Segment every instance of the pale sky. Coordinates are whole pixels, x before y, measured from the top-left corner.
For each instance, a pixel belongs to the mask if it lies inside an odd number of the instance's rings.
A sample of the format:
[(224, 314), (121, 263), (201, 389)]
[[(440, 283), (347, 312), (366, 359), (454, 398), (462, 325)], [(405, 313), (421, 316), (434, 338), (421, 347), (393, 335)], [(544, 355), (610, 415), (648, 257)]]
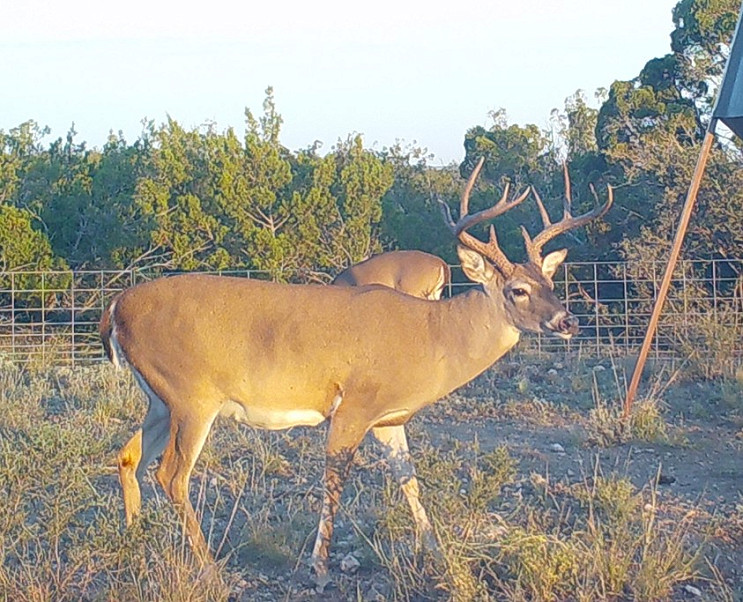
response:
[(471, 126), (490, 126), (489, 112), (503, 107), (511, 122), (547, 127), (552, 108), (563, 108), (565, 98), (582, 88), (592, 100), (595, 89), (637, 75), (647, 61), (670, 52), (671, 12), (677, 0), (471, 0), (467, 2), (407, 0), (364, 2), (273, 0), (264, 2), (131, 0), (113, 3), (97, 0), (0, 0), (0, 129), (7, 131), (30, 118), (53, 129), (48, 141), (64, 136), (74, 121), (78, 141), (101, 147), (110, 131), (122, 131), (130, 144), (138, 138), (144, 117), (161, 124), (169, 115), (187, 128), (214, 121), (219, 132), (231, 126), (242, 136), (245, 106), (260, 115), (266, 87), (273, 86), (277, 108), (285, 120), (280, 141), (291, 150), (300, 150), (319, 140), (326, 151), (350, 134), (362, 133), (366, 146), (380, 150), (399, 140), (424, 147), (436, 156), (433, 165), (462, 160), (464, 135)]

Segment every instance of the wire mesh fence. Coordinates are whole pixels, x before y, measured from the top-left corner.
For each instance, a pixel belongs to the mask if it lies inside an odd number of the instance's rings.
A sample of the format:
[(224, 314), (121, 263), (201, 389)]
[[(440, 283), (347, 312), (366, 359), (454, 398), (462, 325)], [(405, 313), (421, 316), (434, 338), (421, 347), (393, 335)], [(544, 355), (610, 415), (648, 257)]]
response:
[[(99, 361), (105, 358), (97, 330), (101, 314), (115, 294), (129, 287), (161, 275), (151, 270), (85, 271), (12, 272), (0, 273), (0, 357), (16, 362), (43, 361), (72, 364)], [(556, 293), (581, 321), (581, 333), (569, 342), (545, 336), (526, 336), (524, 345), (541, 352), (574, 352), (590, 356), (631, 354), (638, 349), (645, 335), (654, 300), (665, 266), (651, 263), (592, 262), (564, 264), (555, 278)], [(682, 261), (676, 271), (652, 350), (657, 359), (683, 358), (693, 354), (726, 354), (731, 358), (742, 358), (743, 352), (743, 260)], [(241, 277), (266, 279), (268, 274), (257, 271), (243, 270), (223, 273)], [(471, 285), (457, 278), (457, 266), (453, 266), (456, 280), (449, 288), (450, 296)]]

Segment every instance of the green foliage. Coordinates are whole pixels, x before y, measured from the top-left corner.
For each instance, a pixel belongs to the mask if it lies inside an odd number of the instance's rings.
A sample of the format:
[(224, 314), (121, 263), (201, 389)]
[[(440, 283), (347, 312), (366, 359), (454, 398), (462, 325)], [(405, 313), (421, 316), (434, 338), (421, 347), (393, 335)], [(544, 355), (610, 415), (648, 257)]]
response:
[[(512, 186), (511, 197), (520, 193), (526, 186), (534, 185), (544, 194), (545, 168), (557, 168), (556, 163), (548, 161), (547, 152), (549, 143), (544, 132), (534, 125), (520, 126), (507, 123), (504, 112), (493, 113), (494, 125), (488, 130), (480, 126), (470, 129), (465, 136), (466, 157), (460, 168), (461, 178), (468, 178), (481, 157), (485, 157), (481, 175), (471, 195), (470, 212), (475, 212), (493, 204), (503, 193), (507, 186)], [(525, 256), (520, 226), (524, 225), (531, 231), (539, 230), (539, 217), (531, 200), (499, 217), (497, 228), (499, 245), (510, 258), (521, 261)], [(488, 223), (470, 230), (482, 239), (487, 238)]]
[[(637, 76), (596, 92), (597, 109), (580, 90), (566, 99), (564, 109), (552, 111), (550, 130), (509, 123), (503, 110), (491, 112), (492, 125), (472, 127), (464, 136), (465, 158), (459, 167), (432, 168), (425, 150), (400, 144), (376, 153), (364, 147), (361, 136), (349, 136), (321, 156), (318, 145), (293, 153), (281, 144), (282, 117), (269, 87), (260, 113), (245, 110), (246, 133), (242, 139), (231, 129), (221, 132), (212, 124), (188, 130), (171, 117), (160, 126), (145, 122), (141, 136), (132, 144), (113, 134), (100, 151), (77, 141), (75, 129), (46, 146), (41, 142), (50, 132), (31, 121), (0, 135), (0, 205), (23, 212), (2, 219), (29, 221), (15, 247), (5, 242), (6, 265), (53, 265), (42, 257), (57, 257), (71, 267), (120, 268), (146, 264), (167, 269), (264, 269), (273, 279), (326, 282), (335, 271), (385, 248), (418, 248), (456, 262), (453, 242), (441, 219), (437, 198), (454, 206), (477, 160), (486, 157), (483, 173), (472, 195), (472, 211), (494, 204), (509, 183), (512, 195), (532, 185), (556, 219), (566, 193), (562, 163), (569, 165), (573, 212), (584, 212), (605, 195), (605, 184), (616, 184), (615, 205), (607, 219), (553, 241), (548, 249), (569, 246), (572, 260), (664, 257), (693, 168), (738, 13), (738, 0), (681, 0), (674, 9), (671, 53), (649, 60)], [(699, 215), (689, 236), (688, 252), (707, 257), (743, 256), (740, 143), (733, 141), (718, 146), (709, 161), (709, 183), (699, 194)], [(524, 257), (520, 225), (535, 233), (544, 226), (531, 200), (498, 219), (499, 242), (509, 256), (518, 261)], [(487, 237), (484, 226), (473, 228), (475, 235)], [(38, 241), (38, 258), (28, 252)]]
[(491, 115), (495, 124), (489, 129), (478, 126), (470, 129), (465, 136), (466, 157), (460, 169), (463, 178), (468, 177), (480, 157), (485, 156), (486, 162), (482, 171), (483, 179), (500, 184), (510, 182), (517, 187), (533, 184), (538, 184), (545, 170), (550, 168), (549, 141), (543, 132), (535, 125), (530, 124), (522, 127), (514, 124), (508, 124), (504, 111), (498, 111)]
[(241, 141), (231, 128), (221, 133), (212, 125), (188, 130), (171, 117), (160, 127), (145, 122), (142, 134), (131, 146), (120, 136), (111, 136), (102, 150), (90, 150), (76, 140), (74, 128), (45, 148), (41, 140), (49, 133), (30, 121), (0, 136), (0, 200), (5, 224), (2, 259), (7, 269), (64, 267), (63, 257), (72, 267), (118, 268), (146, 265), (176, 270), (248, 268), (267, 271), (273, 279), (327, 281), (336, 270), (381, 250), (382, 198), (393, 183), (393, 166), (364, 147), (360, 135), (340, 142), (323, 158), (312, 149), (292, 154), (279, 143), (282, 121), (269, 87), (260, 116), (246, 110), (246, 136)]
[[(567, 145), (567, 158), (570, 163), (587, 155), (595, 154), (598, 149), (595, 133), (598, 117), (598, 110), (589, 106), (584, 93), (580, 89), (565, 100), (566, 119), (567, 123), (562, 134)], [(597, 95), (598, 99), (603, 95), (603, 91), (598, 91)]]
[(673, 10), (673, 20), (675, 28), (671, 35), (671, 50), (684, 63), (683, 80), (686, 88), (693, 90), (695, 100), (703, 103), (706, 110), (710, 109), (713, 98), (714, 86), (710, 87), (709, 82), (717, 83), (722, 73), (740, 8), (740, 3), (736, 0), (680, 0)]
[[(682, 0), (674, 9), (675, 30), (672, 35), (672, 54), (650, 60), (636, 79), (614, 83), (598, 117), (597, 132), (599, 146), (610, 162), (621, 168), (621, 178), (633, 187), (618, 199), (625, 218), (626, 234), (621, 244), (624, 255), (632, 259), (654, 256), (668, 248), (693, 171), (708, 114), (715, 81), (720, 75), (738, 12), (738, 3), (733, 0), (712, 1)], [(732, 256), (742, 253), (741, 242), (731, 233), (743, 227), (740, 217), (743, 200), (739, 179), (739, 158), (731, 147), (718, 147), (710, 158), (707, 182), (714, 182), (713, 186), (703, 185), (699, 195), (699, 214), (689, 234), (688, 245), (697, 257)]]
[(38, 128), (34, 122), (27, 122), (7, 134), (0, 130), (0, 273), (0, 286), (7, 290), (13, 287), (37, 291), (15, 305), (39, 307), (52, 305), (54, 296), (45, 291), (59, 283), (52, 279), (44, 279), (33, 272), (43, 270), (62, 270), (67, 268), (65, 261), (55, 255), (48, 237), (43, 231), (34, 227), (35, 215), (19, 201), (29, 201), (26, 176), (39, 150), (39, 141), (45, 131)]
[(0, 268), (3, 272), (60, 269), (64, 269), (64, 263), (53, 255), (50, 243), (44, 234), (32, 228), (32, 215), (27, 211), (6, 205), (0, 205)]
[(218, 136), (210, 127), (204, 132), (197, 130), (187, 131), (170, 118), (163, 127), (152, 133), (153, 140), (152, 151), (144, 171), (144, 176), (138, 180), (134, 200), (139, 218), (147, 224), (150, 248), (162, 250), (168, 258), (169, 268), (190, 270), (201, 268), (223, 269), (228, 267), (222, 245), (226, 229), (215, 214), (214, 191), (213, 183), (218, 171), (213, 150), (218, 144)]
[[(604, 193), (604, 184), (614, 180), (612, 167), (607, 163), (606, 157), (598, 148), (595, 132), (599, 111), (588, 106), (584, 93), (579, 91), (566, 100), (564, 112), (553, 110), (551, 131), (542, 131), (535, 125), (520, 126), (508, 124), (503, 111), (492, 113), (493, 125), (488, 131), (481, 127), (472, 128), (467, 134), (465, 142), (467, 157), (460, 168), (463, 177), (469, 174), (480, 157), (485, 157), (482, 180), (473, 192), (471, 205), (474, 211), (491, 204), (501, 196), (507, 184), (512, 187), (510, 193), (512, 197), (529, 185), (538, 192), (554, 222), (561, 216), (564, 199), (568, 193), (564, 178), (563, 163), (568, 162), (570, 178), (570, 194), (574, 215), (590, 210)], [(563, 247), (571, 248), (571, 260), (610, 259), (614, 254), (613, 245), (618, 235), (606, 236), (611, 230), (604, 221), (557, 238), (548, 245), (546, 252)], [(522, 224), (534, 235), (544, 227), (533, 201), (527, 201), (498, 219), (498, 242), (509, 257), (519, 260), (524, 259), (523, 241), (520, 231)]]
[(393, 183), (393, 171), (392, 166), (383, 162), (373, 154), (364, 150), (359, 135), (336, 146), (333, 153), (336, 161), (337, 178), (334, 190), (338, 201), (341, 224), (338, 234), (346, 238), (342, 242), (344, 251), (350, 263), (354, 263), (380, 250), (378, 225), (382, 217), (381, 199)]
[(457, 259), (450, 235), (442, 219), (438, 199), (454, 201), (461, 194), (463, 183), (455, 166), (434, 169), (427, 164), (430, 158), (424, 149), (397, 144), (384, 151), (381, 158), (393, 168), (394, 182), (383, 198), (383, 218), (381, 225), (383, 244), (388, 247), (423, 250), (441, 256), (451, 263), (455, 263)]

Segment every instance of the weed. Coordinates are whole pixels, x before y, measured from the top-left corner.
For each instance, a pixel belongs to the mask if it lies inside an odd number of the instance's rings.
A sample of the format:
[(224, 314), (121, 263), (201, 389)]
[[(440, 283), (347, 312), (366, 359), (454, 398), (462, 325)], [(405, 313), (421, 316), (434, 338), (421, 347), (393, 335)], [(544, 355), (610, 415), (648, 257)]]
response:
[[(142, 515), (125, 530), (114, 456), (143, 415), (145, 403), (129, 378), (103, 365), (71, 369), (37, 365), (31, 370), (0, 364), (0, 600), (28, 601), (67, 600), (202, 601), (236, 599), (305, 599), (293, 575), (304, 574), (320, 508), (323, 461), (323, 429), (298, 428), (274, 434), (225, 423), (215, 428), (194, 472), (191, 495), (220, 566), (204, 573), (191, 554), (177, 514), (148, 476), (144, 479)], [(675, 521), (662, 520), (654, 487), (636, 489), (626, 476), (604, 475), (598, 468), (582, 482), (570, 484), (534, 474), (530, 480), (506, 446), (487, 446), (473, 434), (462, 443), (450, 438), (433, 445), (429, 429), (414, 421), (411, 440), (422, 489), (422, 498), (440, 543), (440, 555), (416, 554), (414, 522), (398, 484), (378, 456), (365, 446), (357, 458), (363, 469), (352, 471), (337, 522), (333, 562), (339, 599), (440, 600), (584, 600), (617, 599), (656, 600), (670, 598), (680, 583), (698, 576), (703, 548), (691, 517)], [(663, 436), (661, 390), (653, 390), (650, 410), (639, 401), (627, 436), (653, 438)], [(594, 380), (594, 429), (609, 432), (616, 427), (615, 403), (604, 402), (613, 377), (607, 370)], [(521, 425), (563, 417), (552, 402), (528, 403)], [(340, 555), (350, 550), (362, 561), (357, 575), (345, 575), (335, 569)], [(721, 575), (705, 591), (722, 600), (732, 596)], [(529, 377), (529, 396), (540, 386), (538, 379)], [(508, 420), (520, 418), (516, 403)], [(514, 370), (517, 379), (527, 372)], [(444, 421), (456, 420), (456, 411)]]
[(698, 313), (695, 320), (676, 330), (677, 344), (682, 356), (688, 358), (688, 366), (687, 377), (700, 377), (707, 379), (733, 376), (741, 367), (740, 358), (729, 352), (735, 348), (743, 336), (743, 327), (738, 310), (733, 306), (706, 308)]
[[(515, 475), (515, 461), (509, 454), (506, 446), (500, 446), (493, 451), (478, 456), (471, 466), (468, 499), (470, 510), (484, 512), (496, 499), (499, 495), (503, 486), (511, 482)], [(473, 446), (476, 453), (480, 451), (479, 444), (476, 439)]]
[(525, 592), (530, 598), (540, 600), (564, 599), (575, 587), (579, 561), (579, 557), (575, 547), (553, 535), (536, 530), (517, 527), (511, 530), (500, 546), (499, 560), (503, 565), (509, 576), (518, 583), (518, 590)]
[(668, 438), (666, 423), (661, 411), (659, 399), (654, 398), (645, 398), (636, 402), (633, 406), (630, 418), (630, 431), (634, 439), (647, 442), (665, 442)]

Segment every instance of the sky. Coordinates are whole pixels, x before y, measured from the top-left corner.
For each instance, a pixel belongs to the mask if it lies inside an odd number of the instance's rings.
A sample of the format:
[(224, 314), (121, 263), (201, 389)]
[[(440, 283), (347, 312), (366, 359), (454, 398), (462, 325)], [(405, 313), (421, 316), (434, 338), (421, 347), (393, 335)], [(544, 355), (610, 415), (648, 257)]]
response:
[(648, 60), (670, 52), (671, 12), (677, 0), (473, 0), (466, 1), (380, 0), (365, 3), (335, 0), (201, 1), (129, 0), (115, 3), (87, 0), (0, 0), (0, 130), (7, 131), (30, 119), (52, 130), (48, 141), (65, 136), (74, 122), (78, 141), (100, 148), (111, 131), (122, 133), (130, 144), (140, 135), (144, 118), (161, 125), (169, 116), (188, 129), (212, 122), (220, 132), (232, 126), (242, 136), (245, 107), (260, 115), (267, 86), (273, 86), (277, 109), (284, 119), (280, 142), (294, 152), (321, 141), (324, 152), (349, 135), (362, 134), (366, 146), (379, 150), (399, 142), (425, 148), (434, 155), (433, 165), (462, 161), (464, 135), (471, 126), (492, 126), (491, 111), (505, 109), (509, 122), (547, 127), (552, 109), (562, 109), (566, 98), (581, 89), (593, 103), (594, 92), (618, 79), (634, 78)]

